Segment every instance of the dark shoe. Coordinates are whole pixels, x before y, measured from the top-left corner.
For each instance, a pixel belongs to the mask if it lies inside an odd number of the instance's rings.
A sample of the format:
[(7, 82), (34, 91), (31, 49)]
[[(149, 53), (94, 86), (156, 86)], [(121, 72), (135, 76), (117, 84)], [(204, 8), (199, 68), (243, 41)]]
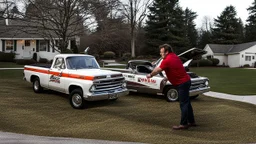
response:
[(173, 126), (173, 130), (184, 130), (189, 128), (189, 126), (187, 125), (180, 125), (178, 126)]
[(194, 127), (198, 126), (195, 122), (193, 123), (188, 123), (189, 128), (190, 127)]

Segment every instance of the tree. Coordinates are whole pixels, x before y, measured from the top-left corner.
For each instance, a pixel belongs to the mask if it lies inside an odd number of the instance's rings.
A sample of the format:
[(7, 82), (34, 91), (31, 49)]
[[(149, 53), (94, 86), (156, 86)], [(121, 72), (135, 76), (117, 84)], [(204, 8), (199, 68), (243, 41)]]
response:
[(0, 19), (7, 18), (11, 18), (11, 13), (13, 12), (11, 12), (14, 7), (17, 8), (15, 2), (11, 0), (0, 0)]
[(207, 44), (212, 43), (212, 31), (211, 31), (213, 26), (212, 25), (211, 18), (210, 18), (206, 16), (205, 15), (202, 22), (202, 26), (198, 32), (199, 33), (198, 46), (199, 48), (203, 49), (206, 45)]
[[(66, 51), (70, 40), (76, 36), (84, 34), (85, 30), (84, 23), (90, 18), (89, 11), (89, 5), (90, 5), (88, 1), (72, 0), (28, 0), (29, 4), (28, 4), (26, 13), (24, 21), (27, 21), (28, 27), (33, 28), (38, 30), (42, 36), (51, 41), (51, 47), (57, 46), (58, 47), (57, 51), (62, 52)], [(59, 41), (56, 46), (55, 44), (57, 44), (53, 41), (57, 38)], [(30, 33), (29, 31), (26, 32)]]
[(247, 21), (247, 23), (245, 27), (245, 38), (246, 42), (256, 41), (256, 36), (255, 38), (256, 32), (256, 0), (254, 0), (252, 4), (249, 8), (247, 8), (248, 13), (249, 11), (249, 15), (246, 21)]
[(197, 45), (198, 34), (196, 29), (196, 25), (194, 21), (195, 20), (197, 16), (196, 12), (194, 12), (191, 10), (187, 8), (185, 10), (185, 24), (186, 32), (186, 36), (189, 40), (190, 47), (196, 47)]
[(178, 0), (171, 0), (173, 1), (165, 0), (154, 0), (153, 5), (149, 8), (150, 12), (148, 16), (147, 24), (145, 29), (146, 31), (146, 36), (147, 40), (146, 44), (147, 46), (145, 50), (148, 54), (151, 54), (156, 55), (158, 52), (158, 46), (162, 44), (167, 43), (171, 44), (177, 54), (189, 48), (189, 41), (187, 35), (186, 37), (186, 32), (185, 21), (184, 12), (180, 6), (179, 5)]
[(128, 20), (128, 21), (130, 25), (131, 44), (131, 56), (134, 57), (135, 57), (135, 48), (136, 32), (139, 30), (136, 28), (141, 27), (138, 25), (140, 25), (146, 16), (147, 9), (150, 4), (151, 4), (151, 0), (128, 0), (128, 3), (124, 3), (123, 6), (124, 10), (124, 14)]
[(214, 26), (216, 26), (212, 29), (213, 35), (213, 41), (214, 43), (225, 44), (235, 44), (242, 43), (241, 34), (241, 22), (240, 24), (238, 17), (237, 19), (237, 14), (234, 6), (230, 5), (231, 6), (227, 6), (221, 14), (221, 15), (216, 18), (218, 19), (214, 19)]
[(92, 54), (102, 54), (106, 51), (111, 51), (116, 52), (117, 56), (121, 56), (123, 53), (127, 52), (127, 47), (130, 47), (127, 43), (127, 39), (129, 38), (128, 24), (125, 23), (125, 18), (122, 14), (121, 9), (120, 11), (121, 3), (117, 0), (111, 0), (107, 1), (101, 0), (97, 0), (92, 3), (92, 12), (95, 18), (97, 23), (97, 27), (94, 32), (91, 33), (87, 38), (87, 45), (89, 45), (92, 49)]

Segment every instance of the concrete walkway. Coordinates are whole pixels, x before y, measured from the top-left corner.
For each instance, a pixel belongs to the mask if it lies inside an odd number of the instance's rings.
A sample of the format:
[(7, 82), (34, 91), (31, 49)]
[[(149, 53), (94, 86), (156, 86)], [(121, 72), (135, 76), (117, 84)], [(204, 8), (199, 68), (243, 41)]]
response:
[(110, 141), (102, 140), (84, 139), (73, 138), (57, 137), (53, 137), (37, 136), (21, 134), (12, 133), (4, 132), (0, 132), (0, 144), (143, 144), (141, 143), (124, 142)]
[(243, 102), (252, 104), (256, 105), (256, 95), (234, 95), (222, 93), (216, 92), (209, 91), (211, 92), (207, 92), (203, 94), (206, 96), (217, 98), (231, 100)]

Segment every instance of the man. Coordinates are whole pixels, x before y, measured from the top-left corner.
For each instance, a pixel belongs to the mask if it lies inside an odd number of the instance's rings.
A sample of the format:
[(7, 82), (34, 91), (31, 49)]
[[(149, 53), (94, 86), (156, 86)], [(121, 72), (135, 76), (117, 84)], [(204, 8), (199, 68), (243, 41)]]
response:
[(181, 118), (180, 125), (176, 126), (172, 126), (174, 130), (180, 130), (187, 129), (191, 126), (196, 126), (194, 118), (193, 109), (191, 105), (189, 95), (189, 91), (191, 84), (190, 76), (187, 74), (185, 69), (180, 59), (173, 51), (172, 47), (168, 44), (164, 44), (164, 45), (159, 46), (160, 50), (160, 54), (163, 59), (162, 62), (160, 66), (155, 68), (151, 73), (147, 75), (147, 78), (150, 78), (156, 75), (160, 72), (164, 70), (168, 79), (171, 83), (174, 86), (178, 89), (180, 106), (181, 112)]

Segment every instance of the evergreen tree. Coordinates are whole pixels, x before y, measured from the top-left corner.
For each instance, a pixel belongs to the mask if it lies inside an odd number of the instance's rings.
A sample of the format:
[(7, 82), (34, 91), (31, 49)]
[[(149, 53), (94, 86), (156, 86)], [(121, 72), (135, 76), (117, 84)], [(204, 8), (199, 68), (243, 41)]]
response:
[(205, 30), (201, 30), (200, 36), (199, 37), (198, 48), (203, 49), (206, 45), (207, 44), (212, 43), (211, 36), (212, 38), (212, 33), (209, 31)]
[(216, 18), (218, 19), (214, 19), (214, 21), (215, 29), (214, 27), (212, 31), (213, 33), (213, 43), (226, 44), (233, 44), (242, 43), (241, 34), (241, 22), (240, 24), (238, 17), (237, 19), (237, 14), (234, 6), (227, 6), (221, 14), (221, 15)]
[(196, 12), (191, 11), (190, 9), (186, 8), (185, 11), (185, 21), (186, 31), (186, 35), (189, 40), (190, 47), (196, 47), (197, 45), (198, 34), (196, 29), (196, 25), (194, 21), (195, 20), (197, 16)]
[(246, 42), (256, 41), (256, 36), (255, 38), (256, 32), (256, 0), (254, 0), (254, 1), (251, 6), (246, 10), (249, 11), (249, 16), (246, 21), (248, 22), (245, 27), (245, 38)]
[(162, 44), (167, 43), (171, 45), (174, 49), (176, 53), (179, 53), (188, 48), (189, 42), (188, 38), (186, 36), (185, 23), (184, 12), (180, 6), (179, 5), (178, 0), (154, 0), (153, 4), (150, 8), (149, 6), (150, 13), (148, 16), (148, 20), (146, 23), (146, 44), (147, 46), (145, 50), (146, 53), (155, 55), (159, 53), (158, 46)]

